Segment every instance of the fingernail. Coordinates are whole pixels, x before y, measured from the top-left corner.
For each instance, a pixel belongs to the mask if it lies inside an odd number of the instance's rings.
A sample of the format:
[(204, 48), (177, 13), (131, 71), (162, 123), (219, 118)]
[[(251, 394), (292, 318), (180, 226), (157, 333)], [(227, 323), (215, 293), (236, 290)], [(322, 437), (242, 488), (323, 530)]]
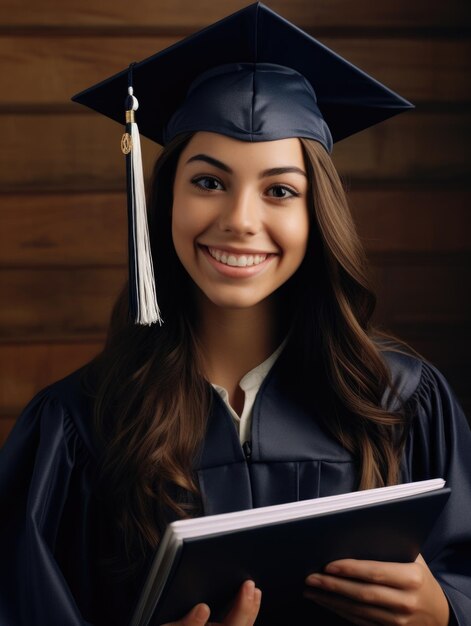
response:
[(252, 601), (254, 599), (255, 589), (255, 583), (250, 580), (245, 582), (245, 585), (244, 592), (248, 600)]
[(321, 575), (317, 574), (310, 574), (306, 579), (306, 584), (314, 586), (321, 586), (322, 584), (322, 580)]
[(335, 574), (339, 573), (340, 569), (337, 565), (333, 564), (328, 564), (325, 568), (326, 573)]
[(204, 604), (200, 604), (195, 607), (194, 613), (193, 617), (197, 620), (205, 623), (207, 621), (208, 615), (208, 606)]

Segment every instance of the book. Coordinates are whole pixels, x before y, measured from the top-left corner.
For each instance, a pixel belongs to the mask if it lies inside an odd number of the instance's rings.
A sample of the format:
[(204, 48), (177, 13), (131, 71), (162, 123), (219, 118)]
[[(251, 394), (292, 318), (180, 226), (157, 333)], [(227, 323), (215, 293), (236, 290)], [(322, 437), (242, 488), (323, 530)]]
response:
[(262, 608), (265, 616), (277, 614), (292, 603), (300, 601), (305, 578), (308, 574), (321, 571), (328, 562), (343, 558), (350, 558), (402, 562), (411, 562), (416, 559), (421, 547), (451, 493), (442, 479), (429, 480), (228, 513), (172, 522), (166, 529), (149, 572), (131, 622), (131, 626), (155, 626), (180, 619), (197, 603), (204, 602), (211, 607), (211, 621), (221, 621), (229, 609), (243, 581), (251, 578), (262, 590)]

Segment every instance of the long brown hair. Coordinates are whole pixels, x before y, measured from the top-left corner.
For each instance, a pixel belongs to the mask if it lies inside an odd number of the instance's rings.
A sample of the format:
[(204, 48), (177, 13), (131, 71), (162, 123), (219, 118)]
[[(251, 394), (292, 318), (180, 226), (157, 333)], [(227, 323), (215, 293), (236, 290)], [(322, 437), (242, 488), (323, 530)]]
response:
[[(171, 238), (172, 189), (178, 158), (193, 134), (186, 134), (178, 137), (163, 150), (156, 163), (149, 205), (149, 221), (159, 300), (164, 319), (163, 326), (139, 327), (130, 322), (127, 312), (127, 289), (123, 290), (114, 308), (105, 348), (88, 370), (95, 385), (95, 431), (102, 453), (100, 472), (103, 494), (123, 536), (129, 559), (136, 561), (158, 543), (165, 525), (171, 518), (198, 514), (200, 510), (198, 487), (192, 471), (192, 464), (204, 438), (206, 419), (210, 406), (210, 387), (203, 375), (198, 339), (194, 327), (195, 312), (191, 295), (191, 281), (177, 258)], [(328, 154), (316, 141), (301, 139), (310, 185), (309, 205), (311, 224), (308, 251), (302, 265), (286, 287), (298, 295), (296, 314), (291, 317), (290, 343), (307, 374), (314, 359), (326, 382), (322, 387), (329, 417), (324, 426), (353, 456), (358, 466), (360, 489), (391, 484), (398, 480), (400, 452), (405, 433), (405, 416), (382, 409), (380, 400), (391, 382), (370, 322), (376, 301), (367, 281), (365, 257), (350, 214), (341, 182)]]

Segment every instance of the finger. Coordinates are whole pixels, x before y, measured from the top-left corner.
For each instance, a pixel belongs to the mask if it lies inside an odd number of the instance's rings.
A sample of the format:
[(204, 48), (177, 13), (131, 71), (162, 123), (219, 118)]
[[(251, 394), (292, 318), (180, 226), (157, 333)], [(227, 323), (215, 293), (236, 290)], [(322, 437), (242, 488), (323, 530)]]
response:
[(256, 587), (253, 581), (249, 580), (244, 582), (239, 591), (233, 606), (224, 621), (224, 626), (252, 626), (258, 614), (261, 603), (261, 590)]
[(355, 602), (354, 600), (326, 592), (309, 589), (304, 592), (304, 597), (330, 610), (352, 622), (364, 626), (376, 626), (377, 624), (390, 625), (396, 624), (397, 615), (387, 609), (379, 607)]
[(401, 589), (415, 589), (421, 586), (423, 583), (424, 572), (422, 563), (418, 561), (415, 563), (398, 563), (375, 561), (348, 559), (331, 562), (326, 566), (324, 571), (328, 574), (354, 579), (379, 585)]
[(209, 618), (210, 614), (210, 610), (207, 604), (202, 604), (195, 605), (189, 613), (179, 621), (165, 624), (161, 626), (202, 626), (206, 624)]
[(398, 610), (404, 605), (406, 598), (405, 599), (406, 591), (382, 585), (367, 583), (355, 579), (345, 578), (320, 574), (312, 574), (306, 580), (306, 585), (310, 588), (324, 591), (344, 597), (348, 598), (358, 603)]

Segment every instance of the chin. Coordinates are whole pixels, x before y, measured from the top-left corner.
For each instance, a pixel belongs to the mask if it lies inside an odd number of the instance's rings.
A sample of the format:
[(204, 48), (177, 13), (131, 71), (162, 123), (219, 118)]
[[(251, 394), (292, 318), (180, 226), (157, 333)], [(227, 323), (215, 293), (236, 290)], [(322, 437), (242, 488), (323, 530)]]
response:
[(256, 306), (268, 298), (272, 294), (237, 293), (224, 293), (224, 289), (217, 289), (219, 290), (203, 291), (205, 298), (215, 306), (224, 309), (247, 309)]

